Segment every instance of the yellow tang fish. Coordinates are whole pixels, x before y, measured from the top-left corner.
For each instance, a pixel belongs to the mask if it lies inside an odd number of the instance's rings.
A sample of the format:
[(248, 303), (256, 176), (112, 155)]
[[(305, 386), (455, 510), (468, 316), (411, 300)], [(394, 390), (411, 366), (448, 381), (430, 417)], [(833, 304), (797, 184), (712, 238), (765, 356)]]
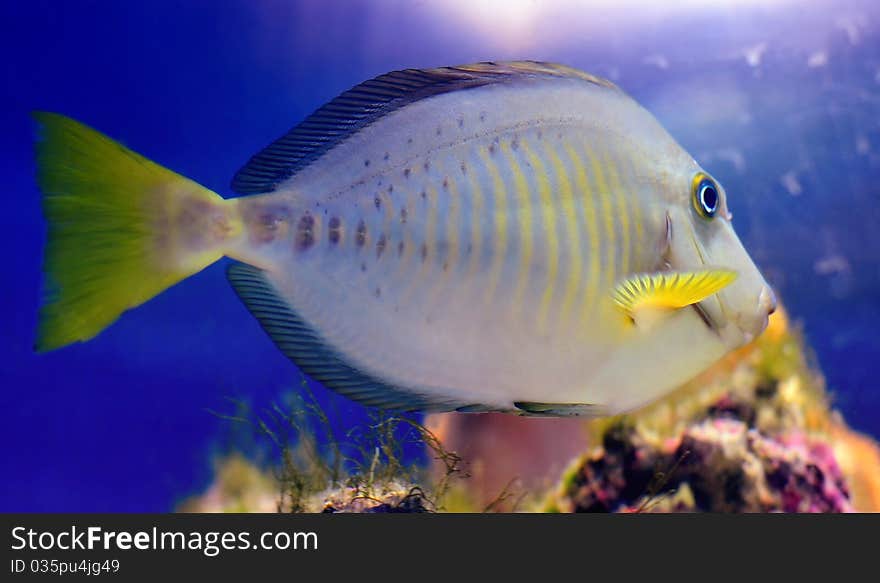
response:
[(535, 415), (604, 415), (630, 410), (658, 398), (763, 331), (776, 298), (733, 231), (724, 189), (689, 156), (645, 109), (608, 81), (562, 65), (534, 62), (505, 62), (387, 73), (341, 94), (254, 157), (234, 178), (233, 189), (252, 196), (228, 200), (147, 160), (88, 127), (58, 114), (36, 113), (43, 128), (37, 151), (44, 210), (49, 226), (45, 263), (46, 297), (40, 316), (37, 350), (49, 350), (94, 337), (120, 315), (226, 255), (238, 261), (227, 270), (230, 284), (280, 349), (306, 373), (333, 390), (368, 405), (405, 410), (507, 411)]

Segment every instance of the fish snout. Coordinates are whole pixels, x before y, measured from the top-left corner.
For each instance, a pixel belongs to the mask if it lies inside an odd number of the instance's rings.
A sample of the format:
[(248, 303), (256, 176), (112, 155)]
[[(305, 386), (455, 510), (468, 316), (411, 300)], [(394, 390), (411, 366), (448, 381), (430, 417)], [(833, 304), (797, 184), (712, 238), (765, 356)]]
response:
[(755, 309), (748, 312), (741, 313), (737, 319), (737, 326), (743, 334), (743, 343), (747, 344), (756, 338), (764, 331), (768, 324), (770, 314), (774, 313), (777, 308), (777, 301), (776, 296), (772, 289), (768, 286), (764, 285), (758, 295)]
[(765, 285), (762, 289), (759, 295), (758, 300), (759, 311), (764, 311), (768, 316), (774, 313), (777, 308), (777, 298), (771, 287)]

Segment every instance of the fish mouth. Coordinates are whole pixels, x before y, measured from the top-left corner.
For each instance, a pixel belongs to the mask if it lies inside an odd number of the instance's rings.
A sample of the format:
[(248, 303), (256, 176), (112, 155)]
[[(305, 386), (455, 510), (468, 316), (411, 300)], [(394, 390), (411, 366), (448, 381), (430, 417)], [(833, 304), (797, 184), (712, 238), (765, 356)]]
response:
[(728, 288), (722, 289), (699, 302), (690, 305), (709, 331), (732, 348), (752, 342), (766, 328), (769, 314), (776, 310), (777, 301), (774, 292), (763, 279), (728, 226), (731, 249), (721, 249), (720, 257), (712, 262), (712, 256), (704, 246), (690, 223), (686, 221), (674, 222), (674, 215), (666, 211), (666, 227), (661, 240), (661, 270), (711, 269), (720, 264), (739, 273), (738, 281)]

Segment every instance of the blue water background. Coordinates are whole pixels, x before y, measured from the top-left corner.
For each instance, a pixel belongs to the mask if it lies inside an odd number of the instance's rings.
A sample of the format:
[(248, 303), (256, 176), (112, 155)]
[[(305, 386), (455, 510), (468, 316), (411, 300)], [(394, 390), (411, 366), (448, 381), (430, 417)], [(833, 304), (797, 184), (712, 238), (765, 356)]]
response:
[[(736, 229), (796, 320), (802, 322), (842, 414), (856, 428), (880, 437), (880, 227), (880, 8), (870, 1), (830, 2), (687, 2), (679, 9), (646, 8), (652, 3), (602, 2), (591, 8), (576, 2), (401, 2), (152, 1), (148, 2), (1, 2), (0, 168), (2, 175), (0, 325), (0, 511), (161, 511), (207, 486), (213, 457), (226, 447), (229, 425), (208, 411), (228, 409), (227, 396), (245, 399), (259, 410), (299, 383), (297, 370), (274, 347), (225, 282), (223, 265), (213, 266), (124, 317), (94, 341), (40, 356), (32, 353), (45, 228), (34, 181), (32, 109), (58, 111), (88, 123), (148, 157), (229, 197), (231, 175), (253, 154), (328, 99), (356, 83), (392, 69), (518, 58), (560, 61), (613, 79), (646, 106), (729, 191)], [(360, 409), (322, 393), (320, 397), (354, 417)]]

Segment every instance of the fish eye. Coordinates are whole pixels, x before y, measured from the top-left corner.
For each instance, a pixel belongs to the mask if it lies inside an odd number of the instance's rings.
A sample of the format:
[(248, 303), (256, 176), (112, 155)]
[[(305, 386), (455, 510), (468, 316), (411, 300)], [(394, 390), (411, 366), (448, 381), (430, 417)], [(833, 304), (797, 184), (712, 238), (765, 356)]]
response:
[(704, 174), (699, 173), (694, 177), (692, 189), (694, 207), (701, 216), (707, 219), (713, 218), (718, 210), (720, 197), (718, 186), (711, 178)]

